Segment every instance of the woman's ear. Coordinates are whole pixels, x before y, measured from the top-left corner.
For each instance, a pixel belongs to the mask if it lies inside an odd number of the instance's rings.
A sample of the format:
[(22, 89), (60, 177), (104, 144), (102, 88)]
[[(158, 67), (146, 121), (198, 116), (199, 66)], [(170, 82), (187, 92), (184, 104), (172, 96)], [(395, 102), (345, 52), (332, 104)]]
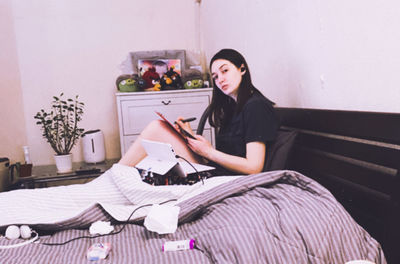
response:
[(244, 75), (246, 71), (246, 67), (245, 69), (244, 64), (242, 64), (240, 68), (241, 74), (242, 75)]

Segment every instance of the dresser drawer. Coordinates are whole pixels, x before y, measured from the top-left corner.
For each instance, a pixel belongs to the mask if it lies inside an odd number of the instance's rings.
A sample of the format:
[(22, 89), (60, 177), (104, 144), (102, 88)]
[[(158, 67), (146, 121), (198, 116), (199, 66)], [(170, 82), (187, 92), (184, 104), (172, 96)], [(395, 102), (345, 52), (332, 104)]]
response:
[[(203, 112), (209, 104), (209, 96), (176, 96), (170, 97), (151, 98), (145, 99), (141, 98), (121, 101), (122, 123), (123, 134), (128, 135), (139, 134), (147, 125), (151, 121), (159, 118), (155, 111), (162, 113), (166, 118), (172, 122), (180, 116), (187, 118), (190, 117), (196, 117), (197, 119), (191, 123), (191, 128), (196, 129), (201, 116)], [(209, 124), (206, 124), (206, 128), (208, 128)]]

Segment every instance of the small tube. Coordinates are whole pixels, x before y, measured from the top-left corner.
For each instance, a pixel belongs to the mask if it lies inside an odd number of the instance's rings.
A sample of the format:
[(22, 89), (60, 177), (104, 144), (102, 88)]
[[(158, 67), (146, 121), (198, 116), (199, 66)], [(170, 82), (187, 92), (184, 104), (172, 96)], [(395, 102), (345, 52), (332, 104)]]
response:
[(194, 239), (190, 239), (190, 240), (169, 241), (165, 242), (163, 246), (162, 247), (162, 251), (164, 252), (169, 251), (173, 251), (184, 250), (193, 249), (195, 244), (195, 240)]

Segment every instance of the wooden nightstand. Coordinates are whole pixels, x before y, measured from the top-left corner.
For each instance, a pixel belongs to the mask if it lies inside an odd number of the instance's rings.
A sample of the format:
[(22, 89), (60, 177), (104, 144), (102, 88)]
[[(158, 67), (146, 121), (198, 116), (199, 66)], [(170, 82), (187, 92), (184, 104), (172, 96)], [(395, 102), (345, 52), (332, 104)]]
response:
[(76, 184), (81, 183), (85, 183), (90, 181), (102, 174), (107, 170), (112, 167), (113, 164), (118, 162), (118, 160), (106, 160), (105, 162), (96, 164), (88, 164), (83, 162), (73, 163), (73, 172), (64, 174), (58, 174), (57, 170), (55, 165), (34, 166), (32, 170), (32, 176), (28, 177), (19, 178), (18, 182), (10, 187), (11, 190), (15, 189), (19, 189), (30, 188), (28, 189), (37, 188), (65, 185)]

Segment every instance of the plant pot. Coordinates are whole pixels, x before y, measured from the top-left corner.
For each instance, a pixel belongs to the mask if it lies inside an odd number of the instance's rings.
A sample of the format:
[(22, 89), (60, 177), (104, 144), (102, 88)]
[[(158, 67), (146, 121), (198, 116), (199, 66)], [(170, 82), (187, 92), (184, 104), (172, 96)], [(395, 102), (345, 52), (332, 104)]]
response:
[(55, 160), (57, 169), (57, 173), (67, 173), (72, 172), (72, 154), (69, 154), (65, 155), (54, 155)]

